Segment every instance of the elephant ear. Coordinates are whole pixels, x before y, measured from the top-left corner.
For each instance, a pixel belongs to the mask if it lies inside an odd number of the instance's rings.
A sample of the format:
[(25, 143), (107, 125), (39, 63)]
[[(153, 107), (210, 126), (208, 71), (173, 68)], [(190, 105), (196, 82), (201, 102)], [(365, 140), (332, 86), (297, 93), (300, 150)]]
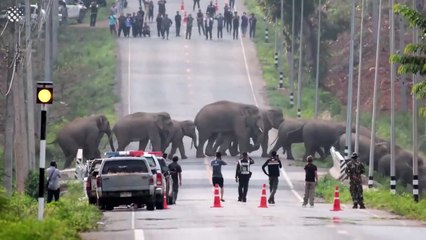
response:
[(171, 120), (170, 115), (167, 113), (163, 112), (158, 114), (155, 116), (155, 121), (157, 126), (160, 130), (164, 130), (166, 127), (166, 125), (171, 125), (173, 124)]
[(246, 126), (251, 126), (255, 125), (254, 121), (258, 120), (256, 119), (254, 119), (253, 116), (256, 116), (254, 115), (259, 114), (259, 110), (258, 108), (254, 106), (249, 106), (249, 105), (247, 106), (243, 106), (240, 112), (242, 117), (246, 120), (245, 121)]
[(104, 115), (100, 115), (96, 120), (96, 122), (97, 126), (100, 131), (104, 131), (106, 130), (108, 125), (109, 125), (109, 123), (105, 116)]

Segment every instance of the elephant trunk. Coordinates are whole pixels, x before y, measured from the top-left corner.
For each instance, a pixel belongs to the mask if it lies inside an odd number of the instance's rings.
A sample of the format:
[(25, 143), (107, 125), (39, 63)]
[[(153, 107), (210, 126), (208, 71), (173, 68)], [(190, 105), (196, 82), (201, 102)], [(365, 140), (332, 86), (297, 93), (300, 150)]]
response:
[(112, 133), (111, 131), (107, 131), (106, 134), (107, 134), (109, 143), (111, 150), (112, 151), (114, 152), (115, 150), (113, 143)]
[(191, 137), (192, 141), (191, 142), (191, 150), (193, 146), (198, 150), (197, 139), (195, 132)]

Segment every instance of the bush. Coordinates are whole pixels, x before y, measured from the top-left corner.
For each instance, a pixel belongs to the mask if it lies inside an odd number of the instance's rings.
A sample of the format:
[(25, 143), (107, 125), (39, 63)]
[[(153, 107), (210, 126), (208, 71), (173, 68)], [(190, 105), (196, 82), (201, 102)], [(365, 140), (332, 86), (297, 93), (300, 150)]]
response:
[(38, 198), (39, 185), (39, 172), (35, 170), (31, 170), (28, 174), (25, 184), (25, 193), (30, 196), (36, 199)]

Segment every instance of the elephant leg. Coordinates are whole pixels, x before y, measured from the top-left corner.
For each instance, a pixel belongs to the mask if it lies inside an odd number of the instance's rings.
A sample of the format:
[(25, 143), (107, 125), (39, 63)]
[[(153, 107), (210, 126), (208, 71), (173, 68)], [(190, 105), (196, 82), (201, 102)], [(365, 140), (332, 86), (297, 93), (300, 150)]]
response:
[(75, 157), (76, 156), (71, 155), (67, 155), (66, 158), (64, 165), (64, 168), (68, 168), (71, 167), (71, 163), (72, 164)]
[(213, 145), (216, 138), (214, 135), (212, 136), (208, 139), (207, 147), (206, 145), (206, 150), (205, 152), (207, 156), (214, 156), (215, 154), (214, 150), (213, 149)]
[(172, 143), (172, 145), (170, 153), (168, 154), (168, 158), (171, 160), (175, 154), (177, 149), (177, 147), (175, 143)]
[(264, 138), (262, 141), (261, 145), (262, 151), (262, 155), (260, 156), (264, 157), (268, 157), (267, 150), (268, 146), (269, 134), (267, 133), (265, 133)]
[(184, 145), (182, 140), (180, 140), (180, 142), (178, 144), (178, 148), (180, 152), (181, 156), (181, 159), (186, 159), (188, 158), (185, 153), (185, 150)]
[(137, 149), (145, 151), (147, 145), (149, 140), (147, 139), (143, 139), (145, 140), (140, 140), (139, 143), (139, 148)]
[(221, 144), (219, 149), (217, 150), (222, 153), (223, 156), (226, 156), (227, 155), (226, 151), (229, 149), (231, 153), (230, 146), (231, 148), (231, 140), (230, 138), (226, 138)]
[(233, 141), (232, 140), (231, 145), (229, 149), (229, 153), (230, 151), (231, 156), (237, 156), (239, 153), (238, 149), (238, 145), (237, 141)]
[(161, 151), (162, 149), (161, 150), (162, 145), (161, 144), (161, 140), (160, 133), (154, 133), (150, 135), (150, 139), (152, 146), (152, 151)]
[(203, 158), (205, 157), (204, 152), (204, 145), (207, 139), (207, 137), (205, 135), (199, 134), (199, 140), (198, 147), (196, 155), (197, 158)]
[(284, 151), (286, 152), (287, 158), (289, 160), (295, 160), (294, 155), (293, 157), (291, 145), (285, 145), (287, 146), (283, 146)]
[(131, 141), (127, 140), (117, 140), (118, 144), (117, 151), (124, 151), (126, 147), (130, 144)]

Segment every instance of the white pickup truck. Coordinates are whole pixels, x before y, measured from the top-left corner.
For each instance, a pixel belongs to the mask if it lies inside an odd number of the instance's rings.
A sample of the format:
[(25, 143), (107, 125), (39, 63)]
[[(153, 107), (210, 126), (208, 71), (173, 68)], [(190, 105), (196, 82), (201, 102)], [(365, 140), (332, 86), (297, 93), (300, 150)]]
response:
[(143, 157), (135, 157), (127, 156), (125, 157), (113, 157), (104, 159), (99, 169), (99, 173), (96, 178), (96, 186), (97, 204), (100, 209), (111, 210), (116, 206), (134, 204), (139, 208), (146, 204), (147, 210), (151, 211), (155, 209), (155, 189), (156, 187), (154, 183), (155, 176), (152, 172), (147, 160)]
[(59, 1), (59, 11), (64, 21), (71, 20), (76, 20), (78, 24), (79, 23), (82, 23), (84, 19), (87, 9), (83, 2), (80, 0), (56, 0)]

